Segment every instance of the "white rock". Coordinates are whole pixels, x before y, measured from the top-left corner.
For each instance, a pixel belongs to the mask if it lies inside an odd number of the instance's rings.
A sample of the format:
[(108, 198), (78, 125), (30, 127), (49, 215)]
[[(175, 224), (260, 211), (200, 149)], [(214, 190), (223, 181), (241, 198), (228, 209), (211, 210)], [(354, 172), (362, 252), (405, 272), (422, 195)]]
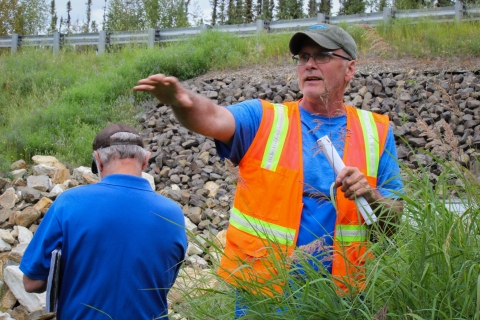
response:
[(0, 239), (0, 252), (10, 251), (12, 249), (11, 245), (2, 239)]
[(210, 159), (210, 155), (208, 151), (205, 151), (201, 153), (198, 158), (200, 160), (206, 165), (208, 165)]
[(45, 175), (51, 177), (52, 177), (55, 172), (58, 169), (54, 167), (42, 164), (40, 164), (33, 167), (33, 175)]
[(17, 230), (18, 234), (18, 240), (20, 244), (25, 243), (27, 244), (30, 243), (30, 242), (33, 237), (33, 233), (28, 228), (21, 226), (15, 226), (14, 228)]
[(93, 175), (93, 174), (90, 167), (81, 166), (79, 167), (74, 169), (73, 172), (73, 178), (79, 182), (84, 183), (84, 181), (83, 174), (85, 173)]
[(191, 232), (195, 232), (197, 230), (197, 226), (192, 222), (191, 221), (188, 217), (184, 217), (185, 221), (186, 229)]
[(20, 303), (23, 306), (30, 312), (45, 308), (45, 304), (46, 294), (44, 293), (39, 294), (33, 293), (27, 293), (24, 288), (23, 283), (23, 274), (18, 266), (7, 266), (4, 272), (5, 281), (9, 288)]
[(13, 178), (13, 180), (15, 180), (19, 178), (22, 178), (27, 172), (27, 170), (25, 169), (17, 169), (19, 170), (15, 170), (11, 172), (11, 174)]
[(194, 255), (187, 257), (185, 260), (187, 265), (189, 265), (202, 268), (206, 268), (208, 265), (208, 263), (203, 258), (198, 256), (199, 255)]
[(61, 184), (62, 189), (65, 190), (69, 189), (69, 184), (70, 186), (71, 180), (69, 179), (65, 181)]
[(34, 189), (38, 190), (42, 192), (46, 192), (52, 188), (52, 180), (46, 175), (39, 175), (37, 176), (29, 176), (27, 179), (27, 186)]
[(151, 186), (154, 191), (155, 191), (155, 187), (154, 178), (153, 176), (147, 173), (143, 172), (142, 173), (142, 177), (146, 179), (147, 179)]
[(14, 238), (18, 238), (18, 236), (19, 232), (17, 228), (13, 227), (15, 228), (11, 231), (11, 233)]
[(46, 156), (36, 155), (32, 157), (32, 159), (35, 164), (42, 164), (48, 166), (54, 167), (60, 169), (64, 169), (66, 168), (59, 160), (52, 156)]
[(193, 243), (189, 242), (188, 244), (187, 251), (187, 256), (196, 255), (194, 254), (199, 255), (203, 253), (203, 250), (197, 245)]
[(61, 184), (58, 184), (54, 186), (50, 192), (52, 194), (53, 194), (57, 196), (62, 193), (63, 193), (63, 192), (66, 188), (65, 186)]
[(0, 320), (15, 320), (13, 317), (12, 319), (8, 313), (7, 313), (0, 312)]
[(10, 187), (1, 195), (0, 196), (0, 206), (3, 208), (9, 209), (13, 208), (18, 198), (15, 192), (15, 189), (11, 187)]
[(19, 260), (20, 261), (23, 256), (24, 253), (29, 244), (30, 243), (19, 243), (17, 246), (12, 249), (10, 253), (13, 257), (17, 257)]
[(208, 196), (213, 198), (215, 197), (217, 193), (220, 188), (220, 186), (214, 182), (212, 181), (207, 181), (204, 186), (202, 187), (210, 191)]
[(15, 240), (11, 233), (8, 230), (0, 229), (0, 238), (6, 242), (10, 244), (13, 244)]

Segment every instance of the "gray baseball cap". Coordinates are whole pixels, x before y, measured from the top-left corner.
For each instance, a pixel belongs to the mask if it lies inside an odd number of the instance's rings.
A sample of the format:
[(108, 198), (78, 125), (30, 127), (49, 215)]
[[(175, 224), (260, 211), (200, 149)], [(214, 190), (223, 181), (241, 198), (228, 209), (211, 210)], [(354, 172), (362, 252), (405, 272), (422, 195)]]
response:
[[(113, 124), (108, 126), (98, 133), (94, 140), (92, 144), (93, 150), (97, 150), (102, 148), (106, 148), (110, 146), (117, 145), (136, 145), (144, 148), (143, 140), (137, 131), (131, 127), (124, 124), (118, 123), (120, 124)], [(127, 141), (120, 142), (116, 142), (111, 140), (112, 135), (121, 132), (125, 132), (134, 134), (138, 137), (133, 141), (125, 142)], [(93, 174), (97, 174), (98, 172), (96, 164), (93, 159), (91, 169)]]
[(356, 44), (353, 38), (343, 29), (334, 25), (326, 24), (317, 24), (302, 32), (298, 32), (293, 35), (290, 41), (289, 46), (291, 53), (295, 55), (300, 51), (306, 38), (309, 38), (325, 49), (332, 50), (341, 49), (345, 51), (352, 59), (357, 60), (357, 51)]

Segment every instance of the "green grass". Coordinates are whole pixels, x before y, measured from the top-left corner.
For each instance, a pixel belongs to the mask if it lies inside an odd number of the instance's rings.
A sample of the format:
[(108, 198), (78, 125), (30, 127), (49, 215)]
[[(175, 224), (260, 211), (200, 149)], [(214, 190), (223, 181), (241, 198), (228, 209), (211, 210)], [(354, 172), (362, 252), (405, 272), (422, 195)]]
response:
[(21, 158), (28, 162), (34, 154), (52, 155), (73, 166), (83, 165), (89, 162), (91, 155), (91, 142), (96, 132), (109, 123), (122, 122), (136, 126), (135, 115), (142, 111), (136, 106), (141, 100), (151, 96), (143, 93), (134, 93), (132, 89), (138, 80), (152, 74), (161, 73), (175, 76), (182, 80), (188, 79), (205, 73), (213, 69), (236, 68), (251, 64), (282, 60), (285, 58), (285, 51), (288, 41), (288, 35), (277, 35), (273, 41), (270, 36), (264, 35), (248, 38), (238, 38), (225, 33), (208, 32), (189, 40), (148, 49), (142, 46), (129, 46), (112, 49), (109, 53), (98, 56), (93, 52), (78, 52), (66, 50), (55, 56), (51, 55), (51, 50), (26, 48), (14, 55), (3, 55), (0, 59), (0, 146), (1, 152), (0, 168), (6, 169), (9, 163)]
[[(364, 291), (339, 295), (331, 277), (318, 262), (318, 272), (306, 262), (312, 258), (307, 254), (297, 250), (298, 263), (293, 263), (290, 257), (271, 262), (281, 271), (273, 279), (262, 284), (240, 280), (236, 285), (245, 290), (238, 290), (218, 277), (219, 286), (208, 290), (197, 290), (194, 285), (184, 289), (186, 302), (173, 308), (189, 319), (232, 319), (235, 299), (242, 301), (250, 310), (247, 316), (241, 319), (449, 319), (480, 319), (478, 299), (480, 264), (480, 205), (479, 186), (474, 176), (462, 167), (435, 159), (445, 167), (434, 188), (430, 183), (430, 168), (426, 167), (415, 170), (403, 168), (406, 194), (401, 195), (405, 208), (397, 233), (389, 239), (372, 227), (370, 231), (376, 240), (370, 249), (376, 257), (367, 263), (367, 283)], [(453, 194), (459, 196), (466, 211), (461, 213), (449, 210), (448, 201)], [(283, 284), (283, 293), (277, 293), (270, 296), (258, 293), (269, 289), (273, 293), (274, 284)]]
[(418, 19), (413, 25), (408, 19), (397, 19), (391, 24), (379, 26), (377, 29), (380, 35), (395, 48), (399, 56), (410, 56), (429, 59), (429, 58), (438, 57), (450, 58), (455, 56), (464, 58), (469, 57), (476, 57), (480, 56), (480, 38), (478, 34), (479, 22), (475, 21), (469, 22), (435, 23), (427, 19)]
[[(85, 165), (90, 161), (91, 142), (96, 132), (106, 125), (115, 122), (122, 122), (136, 126), (135, 115), (143, 111), (137, 106), (149, 95), (142, 93), (134, 93), (132, 88), (138, 80), (151, 74), (162, 73), (175, 76), (183, 80), (203, 74), (210, 70), (238, 68), (249, 65), (267, 65), (275, 73), (275, 65), (289, 63), (288, 43), (292, 33), (272, 34), (263, 33), (253, 37), (241, 37), (219, 32), (206, 32), (194, 38), (153, 48), (137, 45), (110, 48), (108, 53), (97, 56), (93, 50), (83, 50), (79, 52), (67, 47), (54, 57), (49, 49), (22, 48), (17, 54), (2, 54), (0, 58), (0, 171), (8, 171), (8, 164), (23, 157), (28, 163), (34, 154), (53, 155), (72, 166)], [(447, 23), (434, 23), (424, 19), (413, 25), (401, 20), (395, 20), (391, 25), (378, 26), (377, 30), (390, 45), (397, 49), (398, 55), (410, 55), (418, 57), (437, 55), (448, 58), (453, 55), (464, 56), (480, 56), (480, 35), (476, 31), (480, 26), (479, 22)], [(358, 44), (360, 54), (368, 53), (370, 45), (364, 35), (365, 30), (354, 26), (342, 25), (351, 33)]]

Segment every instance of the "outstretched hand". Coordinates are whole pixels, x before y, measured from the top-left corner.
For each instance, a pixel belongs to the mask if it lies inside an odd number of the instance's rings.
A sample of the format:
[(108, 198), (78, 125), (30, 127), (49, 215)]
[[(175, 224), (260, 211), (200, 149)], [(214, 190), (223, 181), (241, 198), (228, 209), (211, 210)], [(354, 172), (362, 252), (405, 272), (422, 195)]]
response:
[(164, 74), (155, 74), (157, 75), (152, 75), (147, 78), (139, 80), (138, 85), (133, 88), (134, 90), (139, 91), (149, 92), (164, 104), (179, 107), (193, 107), (193, 102), (188, 91), (181, 84), (177, 78), (163, 75)]
[(133, 90), (148, 92), (150, 93), (163, 103), (170, 106), (177, 120), (188, 129), (200, 134), (205, 135), (226, 143), (231, 143), (232, 138), (235, 131), (235, 120), (232, 113), (229, 110), (214, 103), (208, 98), (188, 90), (184, 87), (177, 78), (160, 74), (156, 74), (140, 80)]

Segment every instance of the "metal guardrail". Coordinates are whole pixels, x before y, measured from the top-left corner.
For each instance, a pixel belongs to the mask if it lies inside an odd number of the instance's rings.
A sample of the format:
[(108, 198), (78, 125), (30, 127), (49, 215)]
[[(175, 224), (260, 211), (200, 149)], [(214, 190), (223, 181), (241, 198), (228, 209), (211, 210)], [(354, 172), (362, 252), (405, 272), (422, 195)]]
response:
[[(386, 20), (384, 14), (384, 12), (378, 12), (374, 13), (368, 13), (349, 15), (332, 17), (331, 22), (332, 24), (345, 23), (350, 23), (374, 25), (377, 24), (384, 22)], [(394, 18), (389, 16), (388, 18), (390, 19)], [(397, 17), (395, 14), (395, 18)]]
[(98, 45), (99, 41), (99, 33), (83, 33), (79, 34), (75, 34), (67, 35), (64, 38), (64, 45)]
[(234, 25), (210, 26), (204, 25), (197, 27), (169, 29), (151, 29), (144, 31), (133, 31), (108, 33), (104, 31), (96, 33), (88, 33), (64, 35), (56, 32), (52, 35), (26, 36), (15, 34), (10, 37), (0, 37), (0, 48), (11, 48), (11, 52), (16, 52), (20, 46), (52, 46), (54, 54), (58, 53), (61, 47), (67, 45), (75, 46), (96, 45), (99, 53), (104, 52), (107, 45), (137, 43), (145, 43), (150, 47), (158, 43), (178, 41), (196, 35), (205, 30), (210, 29), (232, 33), (242, 36), (250, 36), (263, 31), (272, 32), (283, 32), (303, 30), (317, 23), (326, 23), (337, 24), (341, 23), (374, 25), (400, 18), (405, 19), (413, 19), (413, 23), (420, 18), (429, 18), (439, 21), (467, 20), (471, 21), (480, 20), (480, 6), (466, 5), (457, 0), (454, 6), (437, 8), (406, 10), (395, 10), (391, 8), (385, 8), (383, 12), (367, 13), (329, 17), (319, 12), (315, 18), (270, 21), (258, 20), (254, 23)]

